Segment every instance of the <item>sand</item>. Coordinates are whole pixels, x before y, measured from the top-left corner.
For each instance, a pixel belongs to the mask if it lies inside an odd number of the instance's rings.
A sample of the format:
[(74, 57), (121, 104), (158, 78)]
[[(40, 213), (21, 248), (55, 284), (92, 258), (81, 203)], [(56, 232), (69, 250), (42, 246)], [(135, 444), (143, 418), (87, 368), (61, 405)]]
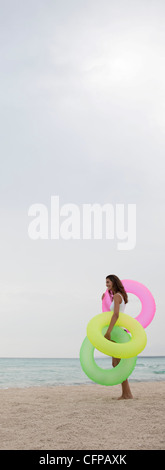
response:
[(109, 387), (94, 384), (88, 385), (45, 387), (34, 387), (23, 389), (14, 389), (0, 390), (0, 449), (65, 450), (122, 450), (165, 449), (164, 408), (165, 386), (165, 382), (131, 383), (131, 389), (135, 399), (128, 400), (116, 400), (121, 393), (121, 386)]

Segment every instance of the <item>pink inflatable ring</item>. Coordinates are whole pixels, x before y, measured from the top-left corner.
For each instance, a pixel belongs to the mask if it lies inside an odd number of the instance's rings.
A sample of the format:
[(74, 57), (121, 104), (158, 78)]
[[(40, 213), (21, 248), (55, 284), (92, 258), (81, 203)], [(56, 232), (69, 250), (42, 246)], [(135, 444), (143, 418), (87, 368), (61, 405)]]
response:
[[(141, 283), (133, 280), (127, 280), (127, 279), (121, 281), (127, 293), (131, 293), (137, 296), (141, 302), (142, 306), (141, 310), (139, 314), (136, 318), (137, 321), (145, 328), (150, 324), (153, 319), (154, 315), (155, 315), (156, 307), (155, 301), (151, 293), (148, 288)], [(111, 301), (109, 293), (107, 288), (102, 303), (102, 311), (104, 312), (110, 310)]]

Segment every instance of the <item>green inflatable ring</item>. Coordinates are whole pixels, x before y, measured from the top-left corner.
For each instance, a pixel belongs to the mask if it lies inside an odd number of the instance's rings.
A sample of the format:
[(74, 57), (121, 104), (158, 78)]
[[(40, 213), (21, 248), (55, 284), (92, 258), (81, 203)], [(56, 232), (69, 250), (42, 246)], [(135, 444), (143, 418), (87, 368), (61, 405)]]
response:
[[(129, 377), (134, 369), (136, 364), (137, 356), (125, 359), (121, 359), (118, 365), (114, 368), (107, 369), (103, 369), (96, 364), (94, 357), (94, 353), (95, 347), (92, 345), (87, 336), (86, 336), (81, 346), (80, 353), (80, 360), (81, 366), (86, 375), (93, 381), (99, 384), (104, 385), (116, 385), (121, 383)], [(110, 336), (112, 340), (118, 343), (124, 343), (130, 341), (130, 335), (120, 327), (114, 326)], [(108, 323), (107, 326), (102, 329), (102, 334), (104, 335), (107, 329)]]

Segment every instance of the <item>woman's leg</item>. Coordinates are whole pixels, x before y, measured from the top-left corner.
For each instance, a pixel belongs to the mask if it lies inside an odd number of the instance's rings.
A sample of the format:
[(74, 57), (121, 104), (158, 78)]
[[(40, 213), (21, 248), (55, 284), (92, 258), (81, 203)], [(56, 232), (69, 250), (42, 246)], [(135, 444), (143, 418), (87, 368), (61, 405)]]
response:
[[(120, 399), (129, 399), (133, 398), (133, 396), (131, 392), (129, 384), (127, 379), (121, 384), (122, 386), (122, 393), (121, 397), (118, 398)], [(115, 367), (119, 364), (120, 360), (120, 359), (112, 357), (112, 366)]]
[(120, 359), (112, 357), (112, 366), (115, 367), (119, 364), (120, 360)]
[(121, 384), (122, 386), (122, 393), (121, 397), (118, 398), (120, 399), (129, 399), (133, 398), (133, 396), (131, 392), (129, 384), (127, 379)]

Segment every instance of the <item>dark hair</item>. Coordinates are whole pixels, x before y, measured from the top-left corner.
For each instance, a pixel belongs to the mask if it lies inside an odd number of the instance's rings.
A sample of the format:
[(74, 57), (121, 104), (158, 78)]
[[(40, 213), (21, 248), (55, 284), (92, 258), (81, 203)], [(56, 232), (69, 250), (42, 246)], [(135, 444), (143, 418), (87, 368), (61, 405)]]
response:
[[(124, 287), (121, 281), (117, 276), (112, 274), (113, 275), (110, 275), (106, 276), (106, 279), (110, 279), (113, 284), (113, 288), (115, 292), (115, 293), (120, 292), (122, 294), (125, 303), (128, 303), (128, 297)], [(113, 293), (110, 289), (109, 294), (110, 292), (111, 301), (113, 298)]]

